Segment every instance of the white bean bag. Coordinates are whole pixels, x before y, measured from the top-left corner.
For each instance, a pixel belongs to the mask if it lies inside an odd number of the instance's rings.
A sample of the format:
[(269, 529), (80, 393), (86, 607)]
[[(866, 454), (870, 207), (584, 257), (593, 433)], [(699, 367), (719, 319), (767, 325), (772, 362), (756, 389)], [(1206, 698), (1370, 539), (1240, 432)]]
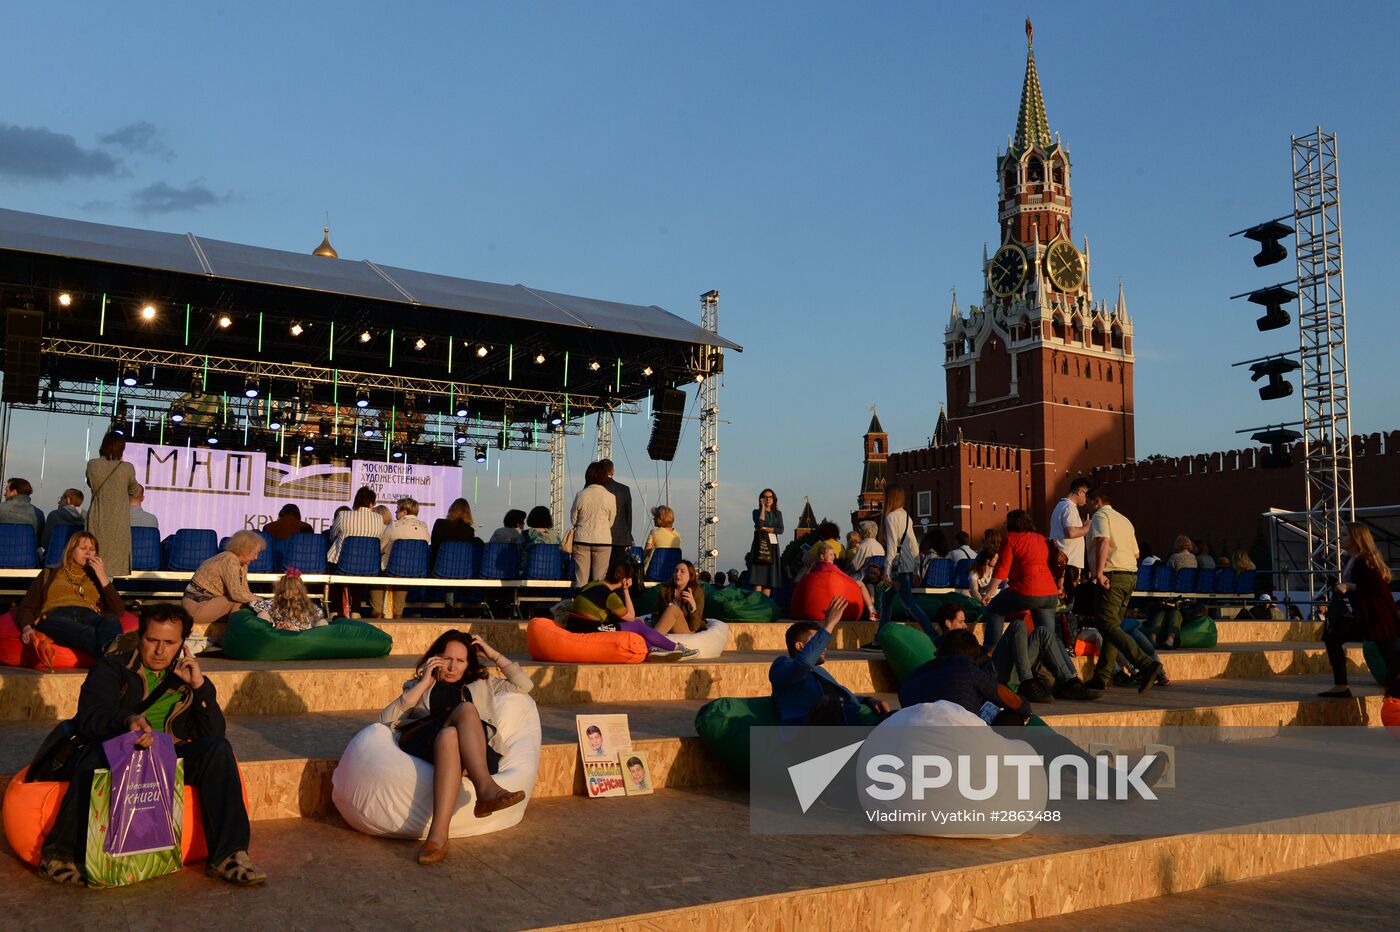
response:
[(700, 631), (684, 634), (672, 634), (667, 636), (676, 643), (685, 647), (698, 649), (699, 653), (694, 659), (712, 659), (720, 656), (728, 643), (730, 629), (726, 623), (713, 619), (706, 619), (706, 627)]
[[(372, 835), (412, 839), (426, 838), (432, 814), (433, 765), (400, 751), (391, 728), (376, 722), (361, 730), (348, 745), (333, 773), (333, 800), (342, 817), (356, 830)], [(536, 705), (529, 695), (503, 692), (496, 699), (505, 751), (494, 779), (507, 790), (524, 790), (527, 800), (478, 820), (474, 815), (474, 789), (464, 775), (448, 836), (463, 837), (490, 833), (514, 826), (522, 820), (535, 784), (541, 760), (542, 733)]]
[[(1001, 767), (996, 793), (986, 800), (970, 800), (959, 791), (956, 776), (945, 786), (926, 790), (922, 800), (912, 799), (911, 757), (918, 754), (940, 756), (955, 762), (960, 755), (969, 755), (975, 763), (969, 782), (974, 789), (985, 786), (985, 757), (995, 754), (999, 760), (1009, 754), (1035, 755), (1035, 751), (1027, 742), (1003, 738), (977, 716), (956, 704), (943, 701), (915, 705), (895, 712), (871, 732), (858, 753), (859, 793), (863, 808), (897, 814), (914, 813), (915, 818), (880, 821), (876, 823), (891, 833), (944, 837), (993, 839), (1016, 837), (1036, 827), (1036, 821), (992, 822), (993, 811), (1044, 811), (1048, 797), (1048, 783), (1043, 767), (1029, 767), (1030, 800), (1018, 800), (1015, 773)], [(906, 780), (906, 793), (897, 800), (880, 800), (871, 795), (872, 782), (866, 778), (868, 762), (877, 755), (892, 754), (905, 763), (896, 772)], [(931, 815), (918, 822), (917, 813), (965, 813), (971, 811), (983, 815), (986, 821), (941, 822)]]

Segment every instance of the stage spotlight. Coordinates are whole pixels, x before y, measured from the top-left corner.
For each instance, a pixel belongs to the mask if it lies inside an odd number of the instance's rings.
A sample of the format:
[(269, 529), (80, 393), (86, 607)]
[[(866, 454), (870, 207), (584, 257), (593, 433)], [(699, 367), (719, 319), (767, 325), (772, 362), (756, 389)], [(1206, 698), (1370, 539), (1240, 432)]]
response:
[(169, 418), (172, 423), (178, 424), (183, 423), (186, 417), (184, 406), (176, 404), (171, 406)]
[(544, 353), (537, 353), (534, 358), (534, 362), (537, 364), (543, 364), (546, 358)]
[(458, 401), (455, 405), (454, 414), (458, 417), (466, 417), (468, 414), (468, 409), (466, 403), (463, 401)]
[(202, 399), (204, 392), (204, 383), (203, 378), (200, 372), (196, 371), (191, 374), (189, 393), (192, 399), (197, 400)]
[(216, 446), (220, 443), (220, 439), (217, 433), (211, 432), (208, 436), (206, 442), (210, 446)]
[(333, 422), (331, 418), (327, 417), (323, 417), (319, 419), (318, 429), (321, 437), (327, 437), (331, 436), (333, 429)]
[(133, 387), (139, 384), (139, 378), (137, 370), (135, 366), (127, 366), (122, 371), (120, 378), (121, 384), (126, 387)]
[(369, 405), (370, 400), (367, 392), (363, 390), (358, 390), (355, 399), (355, 406), (362, 409), (367, 408)]
[(650, 377), (653, 375), (653, 371), (652, 367), (648, 366), (643, 368), (642, 373), (644, 377)]
[(719, 555), (719, 551), (716, 549), (712, 549), (707, 552), (707, 556), (712, 557), (716, 557)]
[(697, 373), (695, 376), (695, 381), (702, 384), (705, 379), (705, 375), (702, 373)]
[(217, 323), (220, 329), (226, 329), (230, 328), (233, 322), (231, 317), (227, 314), (222, 314), (217, 318)]
[(454, 433), (454, 441), (457, 446), (463, 446), (467, 444), (469, 439), (467, 435), (459, 431)]
[(601, 368), (601, 364), (596, 360), (593, 360), (588, 363), (588, 368), (593, 371), (597, 371)]
[(484, 358), (488, 353), (488, 349), (483, 343), (476, 348), (476, 354), (478, 358)]
[(315, 443), (308, 439), (303, 442), (302, 447), (303, 452), (310, 453), (315, 451)]
[(260, 393), (260, 388), (256, 379), (249, 379), (245, 380), (244, 391), (245, 397), (252, 399), (257, 398)]
[(414, 346), (415, 350), (421, 351), (425, 348), (427, 344), (425, 340), (421, 336), (415, 341)]
[(290, 329), (290, 331), (292, 336), (297, 337), (301, 336), (304, 330), (303, 326), (298, 322), (294, 322)]
[(397, 447), (391, 451), (391, 459), (400, 460), (404, 458), (405, 454), (404, 449)]
[(268, 423), (268, 428), (273, 431), (281, 431), (283, 424), (282, 418), (280, 414), (274, 414), (270, 419)]
[(140, 314), (143, 319), (148, 321), (152, 320), (156, 317), (157, 313), (155, 306), (151, 304), (146, 304), (141, 309)]
[(371, 426), (368, 426), (363, 429), (363, 436), (367, 439), (371, 439), (378, 435), (375, 428)]
[(58, 304), (62, 307), (66, 308), (71, 306), (73, 299), (71, 294), (66, 292), (61, 292), (57, 298)]
[(483, 444), (477, 444), (475, 447), (475, 461), (479, 464), (485, 464), (487, 461), (487, 447)]
[(718, 515), (712, 515), (706, 520), (712, 524), (717, 524), (721, 521)]
[(368, 343), (372, 338), (372, 333), (368, 330), (364, 330), (359, 335), (359, 342), (364, 343)]

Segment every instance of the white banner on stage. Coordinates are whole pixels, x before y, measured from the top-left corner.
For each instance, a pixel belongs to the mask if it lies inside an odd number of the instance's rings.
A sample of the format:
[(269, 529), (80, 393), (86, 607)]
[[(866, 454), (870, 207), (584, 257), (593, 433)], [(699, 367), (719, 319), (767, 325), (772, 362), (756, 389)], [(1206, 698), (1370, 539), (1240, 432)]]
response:
[(419, 518), (431, 525), (436, 518), (445, 516), (451, 501), (460, 496), (462, 472), (459, 467), (358, 460), (349, 465), (307, 465), (300, 467), (268, 460), (263, 452), (134, 443), (127, 443), (124, 458), (134, 465), (137, 479), (146, 489), (145, 509), (156, 515), (164, 535), (180, 528), (213, 528), (222, 538), (242, 529), (260, 529), (275, 518), (284, 504), (297, 503), (305, 521), (318, 531), (329, 528), (336, 508), (350, 505), (355, 491), (364, 484), (374, 489), (380, 502), (392, 509), (395, 499), (411, 496), (420, 503)]

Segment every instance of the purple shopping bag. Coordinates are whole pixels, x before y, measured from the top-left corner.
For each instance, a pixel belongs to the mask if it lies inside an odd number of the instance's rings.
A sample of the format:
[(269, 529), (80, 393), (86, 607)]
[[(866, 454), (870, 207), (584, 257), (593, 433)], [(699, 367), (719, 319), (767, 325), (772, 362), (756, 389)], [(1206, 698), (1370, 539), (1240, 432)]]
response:
[(168, 849), (178, 843), (177, 827), (174, 823), (174, 797), (177, 760), (171, 735), (156, 731), (151, 749), (136, 748), (140, 732), (129, 732), (103, 743), (111, 774), (111, 790), (108, 829), (104, 842), (104, 852), (111, 856), (124, 856)]

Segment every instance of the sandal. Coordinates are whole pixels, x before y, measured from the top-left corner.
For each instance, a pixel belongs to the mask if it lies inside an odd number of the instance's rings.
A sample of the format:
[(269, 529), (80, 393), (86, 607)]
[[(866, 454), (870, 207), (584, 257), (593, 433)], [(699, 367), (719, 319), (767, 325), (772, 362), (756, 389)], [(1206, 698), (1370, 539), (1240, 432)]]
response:
[(40, 875), (56, 883), (63, 884), (75, 884), (80, 885), (85, 883), (74, 861), (53, 859), (42, 861), (39, 867)]
[(226, 858), (217, 865), (209, 864), (206, 868), (207, 875), (218, 878), (239, 886), (250, 886), (263, 884), (268, 879), (267, 874), (253, 865), (246, 851), (240, 850)]
[(497, 811), (505, 809), (522, 802), (525, 798), (525, 793), (521, 791), (514, 791), (490, 800), (477, 802), (474, 809), (474, 817), (483, 818)]

